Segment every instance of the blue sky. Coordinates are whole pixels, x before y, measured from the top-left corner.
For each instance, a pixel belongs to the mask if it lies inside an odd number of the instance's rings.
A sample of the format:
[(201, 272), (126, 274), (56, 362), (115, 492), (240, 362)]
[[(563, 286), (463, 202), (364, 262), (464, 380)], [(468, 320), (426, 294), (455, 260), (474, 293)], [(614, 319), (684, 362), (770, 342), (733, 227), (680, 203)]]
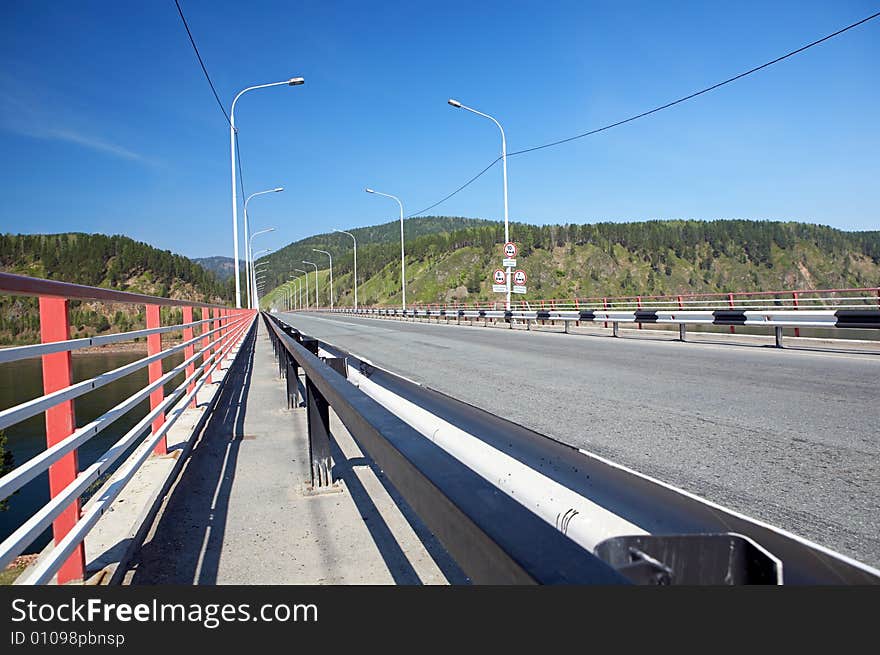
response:
[[(397, 217), (392, 201), (363, 193), (365, 185), (402, 197), (408, 212), (419, 210), (452, 191), (499, 154), (499, 133), (489, 121), (447, 106), (449, 96), (497, 117), (505, 126), (510, 150), (541, 144), (627, 117), (745, 70), (877, 11), (869, 2), (422, 2), (311, 2), (180, 0), (224, 105), (243, 87), (303, 75), (305, 86), (252, 92), (239, 101), (237, 115), (247, 193), (282, 184), (288, 191), (256, 199), (250, 204), (253, 227), (277, 226), (278, 231), (262, 243), (273, 248), (320, 231), (374, 224)], [(12, 0), (0, 7), (0, 191), (0, 232), (119, 232), (189, 256), (232, 255), (228, 128), (197, 63), (172, 1)], [(848, 229), (880, 229), (880, 136), (876, 124), (880, 87), (880, 19), (876, 20), (781, 64), (683, 105), (606, 133), (509, 160), (511, 219), (540, 223), (665, 218), (802, 219)], [(501, 171), (499, 166), (431, 213), (496, 218), (502, 217)]]

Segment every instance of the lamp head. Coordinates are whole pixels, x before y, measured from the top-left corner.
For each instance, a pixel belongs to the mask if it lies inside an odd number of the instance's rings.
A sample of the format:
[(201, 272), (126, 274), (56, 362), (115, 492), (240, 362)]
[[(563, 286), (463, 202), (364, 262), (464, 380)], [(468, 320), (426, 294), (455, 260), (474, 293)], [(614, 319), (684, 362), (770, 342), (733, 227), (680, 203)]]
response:
[(365, 188), (365, 192), (370, 193), (375, 193), (375, 191), (373, 189), (369, 188)]
[(454, 107), (459, 108), (462, 106), (460, 102), (454, 99), (448, 99), (448, 104)]
[(278, 187), (272, 190), (275, 192), (280, 192), (284, 191), (284, 187)]
[(304, 78), (300, 77), (294, 77), (289, 80), (288, 83), (289, 86), (295, 86), (304, 84)]

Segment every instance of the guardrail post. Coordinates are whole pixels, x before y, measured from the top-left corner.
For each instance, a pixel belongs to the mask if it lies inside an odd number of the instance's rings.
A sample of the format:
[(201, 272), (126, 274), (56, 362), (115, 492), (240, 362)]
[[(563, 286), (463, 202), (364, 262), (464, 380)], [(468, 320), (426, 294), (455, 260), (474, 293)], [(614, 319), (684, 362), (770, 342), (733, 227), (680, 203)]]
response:
[[(193, 306), (185, 306), (182, 311), (183, 324), (193, 323)], [(191, 326), (183, 329), (183, 337), (184, 341), (191, 341), (194, 337), (194, 328)], [(185, 360), (193, 357), (195, 350), (194, 344), (185, 348), (184, 353)], [(187, 378), (193, 375), (195, 368), (194, 361), (186, 366), (185, 374)], [(190, 404), (191, 408), (197, 408), (197, 398), (194, 396)], [(187, 394), (191, 393), (195, 387), (194, 381), (188, 385)]]
[(779, 348), (783, 348), (783, 328), (780, 326), (775, 326), (774, 330), (775, 334), (775, 347)]
[[(147, 304), (146, 309), (146, 324), (148, 329), (159, 328), (161, 323), (159, 305)], [(161, 334), (151, 334), (147, 336), (148, 355), (154, 355), (161, 352)], [(148, 364), (149, 382), (152, 384), (162, 376), (162, 363), (161, 359)], [(160, 387), (149, 394), (151, 411), (161, 404), (164, 399), (164, 387)], [(167, 446), (166, 439), (164, 435), (154, 448), (154, 454), (164, 456), (167, 452)], [(153, 420), (151, 432), (155, 433), (161, 428), (165, 421), (165, 415), (163, 411)]]
[(570, 321), (563, 319), (564, 327), (564, 333), (569, 335), (570, 331)]
[[(730, 309), (734, 309), (734, 304), (733, 293), (729, 293), (728, 296), (728, 301), (729, 307)], [(733, 334), (735, 333), (735, 326), (731, 325), (729, 328), (730, 333)]]
[[(638, 309), (642, 309), (642, 300), (641, 296), (637, 296), (637, 305)], [(639, 321), (637, 324), (639, 330), (643, 329), (642, 323)]]
[[(68, 314), (68, 302), (65, 298), (49, 297), (39, 297), (41, 339), (42, 343), (68, 340), (70, 336)], [(70, 351), (42, 355), (43, 394), (48, 394), (70, 386), (72, 382), (72, 363)], [(71, 434), (75, 429), (74, 403), (68, 399), (46, 410), (45, 417), (47, 447), (51, 447)], [(78, 476), (78, 451), (74, 450), (49, 467), (50, 497), (55, 497)], [(58, 571), (58, 584), (64, 584), (73, 580), (83, 580), (85, 572), (85, 555), (82, 541)], [(80, 519), (80, 501), (78, 497), (53, 521), (53, 536), (57, 545)]]
[[(799, 294), (795, 291), (793, 294), (793, 302), (795, 310), (797, 310), (799, 306)], [(798, 327), (794, 327), (794, 337), (800, 337), (800, 332)]]
[[(310, 379), (306, 377), (307, 412), (312, 488), (317, 489), (329, 487), (333, 484), (330, 447), (329, 405)], [(325, 362), (338, 372), (344, 373), (346, 366), (344, 358), (327, 358)], [(311, 342), (317, 350), (318, 341), (304, 339), (302, 344), (312, 350)]]
[(230, 325), (229, 314), (229, 310), (225, 308), (220, 310), (223, 320), (221, 324), (224, 329), (220, 331), (222, 336), (228, 336), (230, 332), (229, 323)]
[[(210, 322), (202, 323), (201, 334), (205, 336), (200, 342), (201, 347), (204, 351), (202, 358), (202, 363), (204, 364), (208, 361), (210, 354), (210, 350), (208, 348), (210, 341), (210, 337), (207, 333), (211, 330), (211, 326)], [(202, 307), (201, 310), (201, 320), (204, 321), (209, 319), (210, 315), (210, 309)], [(208, 371), (206, 379), (206, 384), (212, 384), (212, 377), (210, 371)]]
[(619, 337), (619, 323), (615, 320), (612, 324), (613, 336), (615, 337)]
[(287, 361), (286, 389), (287, 393), (288, 409), (290, 409), (298, 407), (298, 366), (294, 358), (288, 354)]
[(687, 328), (685, 323), (680, 323), (679, 326), (679, 339), (682, 343), (686, 341)]
[[(603, 297), (603, 309), (607, 310), (608, 306), (607, 297)], [(603, 324), (603, 327), (606, 328), (608, 327), (608, 323), (606, 320)]]

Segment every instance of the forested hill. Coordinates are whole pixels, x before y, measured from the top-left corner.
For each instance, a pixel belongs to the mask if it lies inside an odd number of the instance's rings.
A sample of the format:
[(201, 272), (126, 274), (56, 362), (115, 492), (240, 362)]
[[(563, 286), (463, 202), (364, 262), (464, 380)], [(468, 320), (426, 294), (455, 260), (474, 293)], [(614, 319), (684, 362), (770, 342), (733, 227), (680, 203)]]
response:
[[(257, 260), (269, 262), (269, 269), (280, 280), (286, 279), (286, 272), (292, 272), (294, 268), (306, 268), (302, 265), (303, 260), (312, 261), (322, 267), (326, 266), (326, 256), (315, 252), (315, 248), (331, 252), (335, 261), (337, 257), (347, 255), (351, 260), (353, 243), (351, 237), (341, 233), (332, 231), (315, 235), (290, 244)], [(405, 238), (407, 242), (420, 237), (434, 234), (455, 232), (463, 229), (490, 226), (492, 222), (481, 219), (440, 216), (410, 218), (405, 220)], [(400, 223), (398, 219), (390, 222), (368, 227), (347, 229), (357, 240), (359, 255), (372, 245), (384, 245), (389, 248), (397, 248), (398, 254), (400, 247)]]
[[(0, 234), (0, 267), (3, 271), (36, 277), (160, 296), (199, 301), (225, 302), (231, 297), (232, 281), (222, 282), (215, 275), (187, 258), (120, 235), (109, 236), (100, 234), (66, 233), (47, 235)], [(143, 308), (121, 305), (108, 308), (100, 303), (71, 303), (71, 319), (74, 336), (83, 336), (114, 330), (127, 330), (143, 325)], [(38, 340), (39, 325), (35, 298), (0, 296), (0, 343), (26, 343)]]
[[(645, 222), (548, 225), (511, 224), (511, 238), (519, 244), (518, 266), (529, 274), (527, 299), (674, 293), (880, 286), (880, 232), (849, 232), (807, 223), (736, 220), (699, 221), (667, 220)], [(500, 265), (503, 224), (492, 222), (415, 237), (406, 236), (408, 300), (421, 302), (468, 301), (497, 298), (491, 291), (491, 271)], [(364, 304), (400, 302), (399, 238), (391, 242), (360, 246), (358, 252), (359, 300)], [(324, 248), (334, 256), (334, 283), (338, 304), (351, 304), (351, 250), (350, 243), (327, 243)], [(289, 271), (272, 268), (270, 289), (286, 279)], [(326, 302), (327, 282), (321, 277), (322, 302)], [(312, 260), (326, 268), (326, 257)]]

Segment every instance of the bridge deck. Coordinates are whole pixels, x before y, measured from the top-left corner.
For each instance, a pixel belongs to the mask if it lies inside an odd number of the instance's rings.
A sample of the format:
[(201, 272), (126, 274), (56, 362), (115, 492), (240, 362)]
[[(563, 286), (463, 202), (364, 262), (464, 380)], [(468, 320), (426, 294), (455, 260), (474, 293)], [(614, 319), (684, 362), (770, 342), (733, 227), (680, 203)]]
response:
[(334, 454), (334, 478), (341, 479), (340, 492), (317, 495), (306, 494), (309, 471), (305, 408), (286, 409), (286, 400), (264, 325), (259, 321), (258, 331), (243, 344), (240, 357), (212, 415), (141, 549), (136, 555), (125, 578), (130, 584), (330, 584), (443, 583), (460, 573), (436, 541), (384, 483), (334, 416), (330, 426), (340, 447)]

